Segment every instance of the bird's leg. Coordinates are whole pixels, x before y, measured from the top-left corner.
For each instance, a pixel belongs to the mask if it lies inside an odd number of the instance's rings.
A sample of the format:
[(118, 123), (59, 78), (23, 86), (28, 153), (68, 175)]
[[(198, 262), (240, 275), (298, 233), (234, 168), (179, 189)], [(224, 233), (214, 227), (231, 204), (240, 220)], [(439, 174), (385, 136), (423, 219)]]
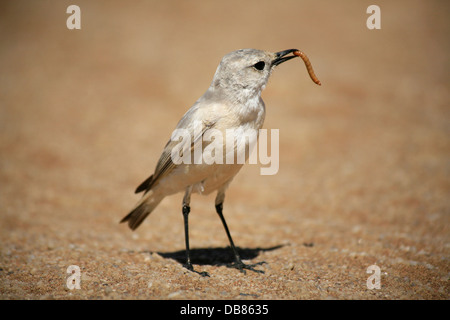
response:
[(259, 273), (265, 273), (261, 270), (254, 269), (255, 266), (262, 264), (266, 262), (260, 262), (255, 264), (249, 265), (243, 263), (241, 258), (235, 246), (228, 228), (227, 224), (223, 215), (223, 206), (224, 194), (219, 193), (216, 199), (216, 203), (215, 207), (218, 214), (221, 220), (225, 230), (230, 243), (231, 248), (235, 257), (236, 262), (232, 266), (238, 269), (245, 274), (245, 270), (250, 270)]
[(182, 211), (184, 222), (185, 239), (186, 251), (186, 262), (184, 265), (185, 268), (189, 270), (197, 273), (203, 276), (208, 276), (210, 275), (206, 272), (198, 272), (194, 270), (192, 265), (190, 256), (189, 239), (189, 235), (188, 218), (190, 211), (190, 198), (192, 190), (192, 186), (189, 186), (186, 190), (185, 197), (184, 195), (183, 202)]
[(186, 249), (186, 262), (184, 266), (188, 269), (188, 270), (193, 271), (193, 267), (191, 263), (190, 256), (189, 242), (188, 223), (188, 216), (190, 211), (190, 207), (187, 205), (183, 204), (182, 210), (184, 222), (185, 239)]

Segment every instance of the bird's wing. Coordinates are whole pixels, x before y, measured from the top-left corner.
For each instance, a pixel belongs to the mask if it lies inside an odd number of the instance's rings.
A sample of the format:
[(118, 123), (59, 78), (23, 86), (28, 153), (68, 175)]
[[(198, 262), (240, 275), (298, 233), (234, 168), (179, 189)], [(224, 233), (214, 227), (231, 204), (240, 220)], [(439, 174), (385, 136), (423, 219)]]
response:
[[(184, 154), (188, 153), (193, 154), (194, 147), (196, 143), (201, 142), (204, 134), (208, 129), (214, 128), (217, 121), (213, 119), (193, 121), (192, 119), (196, 119), (195, 115), (196, 115), (199, 109), (193, 107), (185, 114), (178, 124), (176, 129), (186, 129), (190, 135), (191, 143), (186, 144), (181, 153)], [(180, 145), (179, 141), (170, 139), (164, 149), (156, 166), (155, 173), (139, 185), (135, 192), (138, 193), (145, 190), (145, 194), (159, 181), (170, 173), (170, 172), (179, 165), (172, 162), (172, 152), (173, 148)]]

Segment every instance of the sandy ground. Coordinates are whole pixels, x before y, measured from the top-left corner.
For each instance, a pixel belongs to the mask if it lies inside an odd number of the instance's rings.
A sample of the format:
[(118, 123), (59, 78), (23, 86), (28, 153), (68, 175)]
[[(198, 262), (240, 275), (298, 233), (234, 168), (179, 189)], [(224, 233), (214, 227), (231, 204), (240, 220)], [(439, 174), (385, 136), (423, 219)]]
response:
[[(449, 299), (450, 189), (449, 4), (444, 1), (375, 1), (381, 7), (381, 31), (366, 28), (367, 8), (373, 1), (132, 1), (132, 5), (117, 1), (2, 1), (0, 3), (0, 299)], [(267, 108), (265, 129), (279, 129), (280, 163), (278, 174), (271, 176), (260, 175), (260, 165), (246, 165), (227, 192), (224, 212), (236, 245), (248, 263), (267, 262), (259, 268), (266, 273), (241, 272), (226, 265), (232, 261), (225, 232), (214, 210), (214, 196), (192, 196), (190, 222), (191, 244), (195, 270), (209, 272), (209, 278), (184, 270), (184, 239), (181, 209), (182, 194), (166, 198), (135, 233), (119, 222), (140, 198), (133, 193), (136, 186), (151, 174), (162, 149), (180, 117), (208, 87), (221, 56), (233, 50), (248, 47), (276, 51), (297, 47), (308, 54), (322, 83), (320, 87), (311, 82), (300, 59), (285, 63), (275, 71), (263, 95)], [(81, 30), (66, 29), (67, 7), (72, 3), (81, 6)], [(71, 290), (66, 286), (69, 265), (80, 266), (80, 289)], [(379, 266), (381, 289), (369, 289), (367, 268), (372, 265)]]

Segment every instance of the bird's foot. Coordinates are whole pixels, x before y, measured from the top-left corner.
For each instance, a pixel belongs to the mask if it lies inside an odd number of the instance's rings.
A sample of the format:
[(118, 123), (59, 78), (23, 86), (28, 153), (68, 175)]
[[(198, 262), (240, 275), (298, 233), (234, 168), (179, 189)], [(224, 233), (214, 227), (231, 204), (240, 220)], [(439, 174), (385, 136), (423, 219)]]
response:
[(232, 264), (229, 266), (237, 269), (243, 273), (246, 274), (246, 270), (249, 270), (254, 272), (263, 274), (266, 273), (262, 270), (260, 270), (253, 268), (256, 266), (261, 265), (266, 263), (267, 262), (263, 261), (253, 264), (249, 264), (249, 265), (244, 263), (240, 260)]
[(198, 274), (203, 277), (210, 277), (209, 273), (204, 271), (202, 272), (201, 272), (194, 270), (193, 265), (191, 263), (187, 263), (183, 265), (186, 269), (190, 271)]

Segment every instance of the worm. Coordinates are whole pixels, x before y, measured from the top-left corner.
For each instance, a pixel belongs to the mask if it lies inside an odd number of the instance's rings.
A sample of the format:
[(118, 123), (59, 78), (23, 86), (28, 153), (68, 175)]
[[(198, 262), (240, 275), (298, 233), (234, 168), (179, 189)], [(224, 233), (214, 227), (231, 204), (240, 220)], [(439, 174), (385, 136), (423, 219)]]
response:
[(308, 58), (304, 52), (297, 50), (292, 53), (296, 56), (301, 57), (304, 62), (308, 72), (311, 78), (317, 85), (321, 85), (321, 83), (320, 81), (315, 74), (312, 66)]

